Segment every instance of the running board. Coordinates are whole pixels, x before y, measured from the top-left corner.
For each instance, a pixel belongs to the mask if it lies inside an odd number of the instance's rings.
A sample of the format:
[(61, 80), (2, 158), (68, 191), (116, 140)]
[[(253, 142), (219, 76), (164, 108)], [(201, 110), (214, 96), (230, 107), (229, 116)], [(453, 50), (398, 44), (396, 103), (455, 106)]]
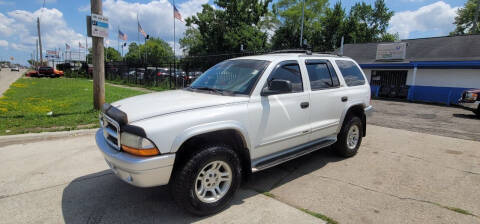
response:
[(315, 151), (329, 146), (335, 143), (337, 139), (336, 140), (336, 136), (329, 138), (325, 138), (307, 143), (290, 149), (284, 150), (278, 153), (272, 155), (257, 159), (258, 160), (252, 162), (252, 172), (255, 172), (269, 168), (299, 157)]

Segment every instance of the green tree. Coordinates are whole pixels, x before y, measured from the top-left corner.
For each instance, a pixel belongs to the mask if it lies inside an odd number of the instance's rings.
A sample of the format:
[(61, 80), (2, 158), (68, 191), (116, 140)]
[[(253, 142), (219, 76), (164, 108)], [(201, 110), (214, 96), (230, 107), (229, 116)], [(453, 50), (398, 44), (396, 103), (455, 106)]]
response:
[(173, 61), (173, 50), (168, 44), (168, 43), (158, 38), (151, 38), (144, 44), (139, 45), (133, 42), (129, 44), (128, 49), (128, 53), (124, 56), (127, 62), (132, 65), (146, 65), (144, 64), (153, 65), (158, 65), (164, 63), (168, 63)]
[(474, 29), (473, 24), (476, 10), (480, 10), (479, 8), (478, 1), (476, 0), (468, 0), (463, 8), (458, 9), (457, 14), (455, 18), (454, 25), (455, 23), (456, 27), (454, 31), (449, 34), (452, 35), (456, 35), (473, 34), (480, 33), (480, 23), (477, 22), (477, 25)]
[(266, 25), (262, 19), (268, 11), (268, 6), (272, 0), (240, 0), (236, 1), (222, 0), (215, 0), (214, 2), (220, 9), (215, 9), (208, 4), (202, 5), (202, 11), (193, 16), (186, 19), (187, 30), (184, 37), (180, 41), (181, 47), (190, 55), (208, 54), (226, 52), (239, 52), (242, 44), (245, 50), (252, 51), (257, 51), (264, 50), (267, 46), (267, 33), (261, 29)]
[[(280, 0), (272, 6), (272, 11), (279, 17), (281, 22), (280, 27), (276, 30), (274, 35), (272, 38), (272, 48), (275, 49), (296, 48), (300, 48), (301, 24), (303, 3), (301, 1), (291, 0)], [(317, 45), (323, 42), (321, 37), (317, 36), (321, 33), (322, 28), (321, 23), (323, 18), (328, 8), (328, 0), (305, 0), (304, 19), (304, 31), (303, 36), (307, 43), (312, 46), (314, 50), (318, 50), (323, 47)]]
[[(120, 61), (122, 60), (122, 58), (120, 54), (117, 50), (112, 47), (109, 47), (104, 49), (104, 56), (105, 62), (109, 62)], [(92, 48), (90, 48), (88, 49), (89, 53), (87, 55), (87, 60), (89, 63), (93, 63)]]
[[(393, 35), (387, 35), (386, 29), (387, 29), (389, 22), (394, 13), (388, 9), (385, 4), (384, 0), (376, 0), (373, 9), (371, 5), (367, 5), (365, 2), (357, 3), (351, 8), (349, 16), (346, 23), (344, 33), (349, 34), (346, 43), (358, 43), (367, 42), (388, 41)], [(382, 38), (386, 38), (385, 40)]]

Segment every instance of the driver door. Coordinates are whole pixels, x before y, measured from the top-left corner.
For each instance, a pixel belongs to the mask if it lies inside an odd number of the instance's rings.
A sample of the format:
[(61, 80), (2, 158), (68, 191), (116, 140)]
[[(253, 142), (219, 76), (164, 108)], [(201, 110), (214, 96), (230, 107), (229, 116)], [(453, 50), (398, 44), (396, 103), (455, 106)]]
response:
[(255, 149), (250, 152), (253, 159), (291, 148), (309, 142), (308, 134), (310, 130), (309, 119), (309, 94), (304, 90), (305, 82), (298, 62), (294, 60), (279, 62), (269, 75), (264, 86), (265, 88), (273, 79), (278, 79), (290, 81), (292, 85), (292, 90), (291, 92), (265, 96), (253, 97), (249, 105), (249, 119), (251, 130), (257, 130), (253, 137), (255, 144)]

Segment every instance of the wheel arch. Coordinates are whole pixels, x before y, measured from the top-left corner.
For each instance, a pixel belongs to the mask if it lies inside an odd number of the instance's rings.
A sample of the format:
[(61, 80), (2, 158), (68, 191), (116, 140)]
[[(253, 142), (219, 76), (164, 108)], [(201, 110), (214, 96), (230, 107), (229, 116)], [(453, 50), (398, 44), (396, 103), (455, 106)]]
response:
[(174, 167), (181, 164), (199, 149), (198, 145), (218, 144), (225, 144), (231, 146), (232, 148), (239, 156), (243, 172), (241, 173), (246, 177), (251, 171), (251, 167), (250, 144), (246, 130), (238, 124), (234, 122), (219, 122), (219, 123), (203, 125), (194, 127), (188, 129), (176, 138), (172, 146), (171, 152), (176, 154), (174, 165)]
[(366, 120), (365, 109), (366, 105), (362, 103), (358, 103), (360, 104), (354, 104), (349, 106), (348, 109), (346, 109), (342, 115), (340, 122), (339, 129), (338, 127), (337, 133), (339, 133), (345, 121), (345, 118), (350, 117), (348, 116), (354, 115), (358, 116), (362, 121), (363, 126), (362, 129), (363, 132), (362, 137), (365, 137), (366, 135), (366, 125), (367, 127)]

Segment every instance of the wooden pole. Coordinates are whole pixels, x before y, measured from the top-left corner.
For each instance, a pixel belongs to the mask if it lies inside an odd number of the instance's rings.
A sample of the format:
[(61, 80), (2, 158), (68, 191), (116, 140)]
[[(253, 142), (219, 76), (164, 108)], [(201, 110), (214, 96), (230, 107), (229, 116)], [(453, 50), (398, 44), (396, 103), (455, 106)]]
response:
[[(105, 102), (105, 78), (104, 55), (104, 46), (102, 37), (92, 37), (92, 41), (93, 63), (93, 93), (94, 109), (100, 110)], [(102, 4), (102, 0), (91, 0), (91, 13), (103, 15)]]

